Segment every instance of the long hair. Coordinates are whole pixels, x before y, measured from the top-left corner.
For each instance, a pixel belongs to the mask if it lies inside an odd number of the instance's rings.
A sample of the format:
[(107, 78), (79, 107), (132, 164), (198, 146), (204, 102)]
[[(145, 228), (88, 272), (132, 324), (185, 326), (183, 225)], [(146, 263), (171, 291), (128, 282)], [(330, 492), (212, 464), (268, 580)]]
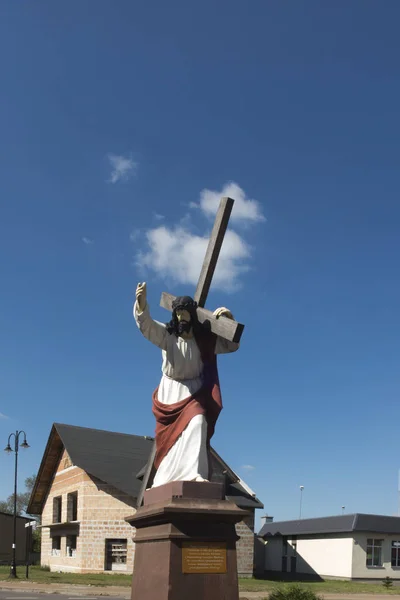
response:
[(197, 303), (191, 297), (187, 296), (181, 296), (175, 298), (172, 304), (172, 317), (170, 321), (166, 324), (166, 328), (169, 334), (175, 334), (178, 338), (179, 332), (179, 322), (176, 314), (178, 309), (185, 310), (189, 312), (191, 319), (191, 325), (195, 336), (201, 332), (202, 326), (198, 319), (197, 314)]

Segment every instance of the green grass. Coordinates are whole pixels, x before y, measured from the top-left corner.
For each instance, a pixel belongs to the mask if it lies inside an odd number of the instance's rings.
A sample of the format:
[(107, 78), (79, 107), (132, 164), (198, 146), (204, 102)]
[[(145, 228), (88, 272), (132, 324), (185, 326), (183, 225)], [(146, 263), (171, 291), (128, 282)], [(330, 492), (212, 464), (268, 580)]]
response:
[[(400, 594), (400, 588), (394, 587), (389, 591), (384, 588), (381, 582), (365, 583), (353, 581), (327, 580), (320, 582), (305, 582), (295, 583), (302, 589), (311, 590), (318, 594), (328, 593), (347, 594), (384, 594), (393, 595)], [(277, 589), (285, 590), (292, 586), (294, 582), (283, 582), (267, 580), (253, 579), (240, 579), (240, 591), (258, 591), (267, 593), (273, 590)]]
[[(48, 571), (42, 570), (38, 566), (30, 567), (30, 581), (45, 584), (51, 583), (72, 584), (102, 586), (112, 585), (129, 587), (131, 584), (131, 576), (120, 574), (85, 574), (63, 573), (52, 573)], [(387, 591), (380, 582), (372, 583), (366, 583), (332, 580), (327, 580), (323, 582), (307, 583), (298, 583), (302, 589), (311, 590), (319, 594), (328, 593), (348, 594), (357, 593), (381, 594), (394, 595), (400, 593), (400, 588), (394, 587)], [(258, 591), (267, 593), (275, 589), (280, 589), (285, 590), (293, 584), (268, 580), (250, 579), (239, 579), (240, 591)], [(4, 566), (0, 566), (0, 582), (9, 578), (9, 567)], [(25, 567), (21, 566), (16, 569), (21, 581), (25, 580)]]
[[(29, 568), (29, 579), (34, 582), (47, 584), (48, 583), (74, 584), (104, 586), (110, 585), (117, 586), (131, 586), (131, 575), (117, 574), (94, 574), (64, 573), (55, 573), (40, 569), (37, 565)], [(7, 566), (0, 566), (0, 582), (8, 579), (10, 570)], [(18, 578), (25, 581), (25, 566), (18, 566), (17, 570)]]

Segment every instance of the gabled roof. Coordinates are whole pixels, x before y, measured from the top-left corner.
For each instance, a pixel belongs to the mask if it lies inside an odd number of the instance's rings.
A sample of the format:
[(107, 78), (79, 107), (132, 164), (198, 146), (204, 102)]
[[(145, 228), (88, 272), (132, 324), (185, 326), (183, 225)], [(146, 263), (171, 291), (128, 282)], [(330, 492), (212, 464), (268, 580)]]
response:
[[(31, 514), (41, 514), (46, 497), (64, 448), (67, 452), (73, 464), (92, 476), (126, 493), (133, 498), (137, 498), (141, 487), (141, 482), (138, 475), (146, 464), (150, 454), (153, 442), (153, 438), (120, 433), (56, 423), (52, 427), (27, 510)], [(227, 476), (227, 498), (244, 508), (262, 508), (263, 506), (254, 494), (248, 492), (244, 483), (226, 464), (216, 452), (212, 450), (214, 470), (216, 470), (216, 480), (220, 480), (221, 476)]]
[(88, 428), (55, 423), (52, 428), (31, 496), (27, 512), (34, 514), (41, 514), (45, 499), (64, 447), (73, 463), (92, 476), (136, 498), (140, 490), (141, 482), (135, 477), (139, 470), (145, 465), (152, 446), (152, 438)]
[(265, 523), (257, 536), (264, 538), (275, 536), (320, 535), (338, 533), (365, 532), (384, 534), (400, 534), (400, 517), (356, 513), (354, 514), (317, 518)]

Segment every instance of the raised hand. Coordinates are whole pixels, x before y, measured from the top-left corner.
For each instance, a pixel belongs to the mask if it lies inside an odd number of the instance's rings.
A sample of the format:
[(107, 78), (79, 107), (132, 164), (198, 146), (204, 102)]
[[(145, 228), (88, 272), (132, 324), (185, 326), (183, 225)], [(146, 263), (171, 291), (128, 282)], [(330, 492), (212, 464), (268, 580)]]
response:
[(136, 301), (138, 305), (139, 310), (141, 313), (145, 309), (147, 302), (147, 292), (146, 283), (144, 282), (142, 283), (138, 283), (136, 290)]
[(213, 313), (213, 314), (217, 319), (222, 316), (230, 319), (234, 320), (234, 318), (230, 310), (224, 307), (219, 307), (221, 308), (217, 308)]

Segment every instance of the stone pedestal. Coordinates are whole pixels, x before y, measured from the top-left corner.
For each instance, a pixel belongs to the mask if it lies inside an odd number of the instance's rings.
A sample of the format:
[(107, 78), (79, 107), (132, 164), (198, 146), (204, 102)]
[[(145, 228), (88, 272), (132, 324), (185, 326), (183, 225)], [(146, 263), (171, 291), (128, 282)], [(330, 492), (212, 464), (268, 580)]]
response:
[(223, 485), (218, 483), (185, 482), (181, 481), (167, 484), (148, 490), (144, 496), (144, 504), (135, 515), (126, 519), (136, 529), (134, 570), (132, 588), (132, 600), (239, 600), (236, 553), (237, 537), (234, 526), (248, 514), (231, 502), (224, 499)]

